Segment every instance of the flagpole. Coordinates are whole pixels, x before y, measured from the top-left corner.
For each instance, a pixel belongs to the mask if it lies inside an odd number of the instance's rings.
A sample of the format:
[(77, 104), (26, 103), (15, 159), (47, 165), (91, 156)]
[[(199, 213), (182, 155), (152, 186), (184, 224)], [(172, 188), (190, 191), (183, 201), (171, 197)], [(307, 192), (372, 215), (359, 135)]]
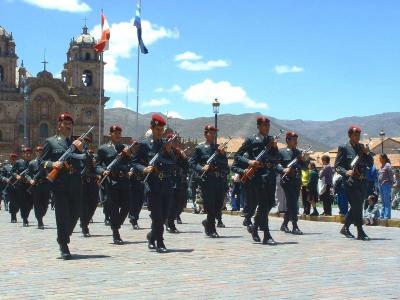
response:
[(100, 149), (101, 143), (101, 136), (102, 132), (101, 128), (102, 120), (102, 93), (103, 87), (102, 89), (103, 81), (102, 75), (103, 63), (103, 52), (101, 52), (100, 57), (100, 65), (99, 78), (100, 82), (99, 87), (100, 85), (99, 98), (99, 105), (98, 109), (99, 113), (98, 121), (99, 119), (98, 128), (98, 132), (99, 136), (98, 141), (98, 146)]
[(137, 73), (136, 92), (136, 126), (135, 124), (136, 130), (136, 136), (139, 137), (139, 92), (140, 74), (140, 48), (139, 43), (138, 41), (137, 58)]

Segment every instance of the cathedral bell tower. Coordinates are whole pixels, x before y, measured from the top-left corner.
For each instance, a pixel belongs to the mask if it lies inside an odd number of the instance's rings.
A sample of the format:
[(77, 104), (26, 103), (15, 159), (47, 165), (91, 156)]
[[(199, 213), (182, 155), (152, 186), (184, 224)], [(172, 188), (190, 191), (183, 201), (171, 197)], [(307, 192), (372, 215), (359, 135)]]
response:
[(15, 52), (15, 43), (12, 34), (8, 33), (4, 28), (0, 26), (0, 91), (14, 91), (16, 88), (16, 73), (17, 61), (18, 57)]
[(96, 43), (95, 39), (88, 32), (86, 24), (83, 28), (82, 34), (77, 37), (72, 39), (67, 54), (67, 61), (64, 65), (64, 69), (62, 72), (62, 79), (68, 86), (72, 94), (99, 96), (100, 83), (103, 81), (103, 75), (104, 63), (102, 66), (100, 59), (100, 55), (96, 52), (94, 47)]

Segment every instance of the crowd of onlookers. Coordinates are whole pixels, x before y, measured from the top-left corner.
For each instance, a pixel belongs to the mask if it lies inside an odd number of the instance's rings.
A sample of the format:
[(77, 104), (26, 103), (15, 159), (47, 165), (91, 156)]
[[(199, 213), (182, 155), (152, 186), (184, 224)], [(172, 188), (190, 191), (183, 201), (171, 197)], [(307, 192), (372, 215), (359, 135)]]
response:
[[(337, 173), (336, 173), (328, 155), (324, 155), (321, 159), (322, 163), (322, 167), (318, 170), (313, 160), (308, 163), (308, 169), (302, 171), (301, 182), (301, 193), (299, 201), (303, 209), (302, 213), (306, 215), (316, 216), (321, 215), (332, 216), (332, 206), (337, 205), (340, 215), (346, 215), (349, 208), (349, 204), (343, 186), (343, 178)], [(365, 189), (364, 216), (366, 225), (375, 225), (379, 219), (391, 219), (391, 209), (398, 209), (400, 202), (400, 170), (392, 168), (389, 160), (387, 154), (379, 154), (380, 165), (367, 169), (365, 176)], [(238, 211), (243, 207), (244, 199), (244, 195), (241, 182), (238, 174), (233, 174), (227, 198), (231, 205), (233, 211)], [(276, 199), (279, 213), (286, 211), (284, 195), (279, 183), (279, 177), (278, 175), (276, 194)], [(322, 208), (322, 212), (317, 210)]]

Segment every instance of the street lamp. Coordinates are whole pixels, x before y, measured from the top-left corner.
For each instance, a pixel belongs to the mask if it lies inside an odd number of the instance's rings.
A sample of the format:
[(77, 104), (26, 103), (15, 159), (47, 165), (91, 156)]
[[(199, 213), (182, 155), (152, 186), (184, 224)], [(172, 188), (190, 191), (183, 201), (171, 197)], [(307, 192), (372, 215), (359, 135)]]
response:
[[(215, 98), (212, 104), (213, 110), (214, 115), (215, 113), (215, 120), (214, 124), (216, 129), (218, 128), (218, 115), (219, 111), (220, 103), (217, 98)], [(217, 142), (217, 131), (215, 134), (215, 145)]]
[(385, 153), (384, 152), (384, 146), (385, 132), (383, 130), (382, 128), (379, 134), (381, 139), (381, 154)]
[(29, 100), (29, 95), (30, 90), (27, 84), (26, 76), (25, 75), (22, 79), (22, 84), (20, 88), (20, 93), (23, 94), (24, 98), (23, 109), (23, 119), (24, 125), (23, 123), (24, 128), (24, 132), (23, 143), (25, 146), (29, 146), (28, 136), (27, 131), (27, 107)]

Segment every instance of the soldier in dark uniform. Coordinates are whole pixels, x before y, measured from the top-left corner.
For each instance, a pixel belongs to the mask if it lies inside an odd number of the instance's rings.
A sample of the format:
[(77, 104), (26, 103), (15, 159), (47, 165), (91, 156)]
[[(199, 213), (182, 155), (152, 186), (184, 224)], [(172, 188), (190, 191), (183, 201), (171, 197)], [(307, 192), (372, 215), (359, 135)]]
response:
[[(204, 202), (204, 208), (207, 213), (207, 218), (201, 222), (204, 227), (206, 235), (212, 238), (218, 238), (219, 236), (216, 230), (215, 220), (222, 207), (225, 196), (226, 186), (225, 188), (226, 179), (226, 175), (229, 171), (228, 163), (224, 147), (217, 144), (215, 144), (215, 136), (217, 129), (210, 125), (206, 125), (204, 129), (204, 133), (206, 141), (204, 144), (200, 144), (196, 146), (195, 151), (189, 162), (192, 167), (201, 177), (200, 184), (201, 196)], [(211, 164), (207, 164), (207, 160), (216, 152), (218, 153)]]
[[(66, 260), (71, 259), (71, 255), (68, 246), (71, 236), (79, 218), (82, 198), (82, 186), (81, 182), (82, 160), (86, 158), (86, 155), (82, 153), (83, 149), (83, 143), (79, 139), (72, 141), (72, 133), (74, 122), (72, 116), (67, 112), (59, 115), (58, 120), (57, 134), (47, 139), (44, 144), (42, 158), (43, 167), (48, 171), (55, 169), (59, 171), (57, 176), (51, 183), (51, 188), (54, 195), (55, 205), (55, 211), (57, 230), (57, 241), (60, 247), (61, 257)], [(58, 160), (73, 143), (76, 149), (66, 163)]]
[[(169, 204), (173, 195), (173, 172), (176, 162), (176, 158), (172, 150), (170, 143), (166, 144), (166, 140), (162, 139), (164, 132), (164, 127), (166, 123), (163, 117), (157, 114), (152, 114), (151, 124), (152, 137), (139, 143), (139, 148), (133, 159), (134, 171), (144, 175), (145, 179), (146, 196), (148, 201), (148, 208), (151, 213), (151, 231), (147, 234), (148, 246), (149, 249), (156, 249), (157, 252), (162, 253), (168, 252), (163, 239), (164, 225), (167, 219)], [(158, 158), (152, 166), (148, 164), (158, 153)]]
[[(244, 207), (244, 225), (248, 226), (248, 230), (252, 235), (253, 240), (256, 242), (261, 242), (258, 232), (258, 228), (264, 232), (263, 244), (276, 245), (276, 243), (270, 234), (268, 222), (268, 215), (272, 207), (276, 206), (275, 199), (277, 164), (280, 158), (279, 152), (277, 147), (277, 143), (272, 136), (268, 135), (270, 128), (270, 121), (266, 116), (257, 117), (257, 127), (259, 132), (251, 137), (247, 138), (236, 153), (232, 167), (232, 171), (243, 176), (246, 169), (253, 167), (257, 170), (252, 178), (245, 182), (244, 187), (246, 201)], [(256, 158), (265, 148), (269, 148), (262, 160), (256, 160)], [(255, 212), (254, 223), (252, 226), (251, 219)]]
[(23, 220), (23, 226), (28, 228), (29, 224), (28, 219), (31, 211), (33, 207), (33, 200), (31, 195), (27, 191), (30, 185), (28, 180), (27, 173), (20, 175), (22, 172), (26, 171), (29, 167), (29, 163), (31, 159), (32, 149), (30, 148), (23, 148), (23, 155), (21, 159), (17, 160), (13, 167), (12, 172), (16, 174), (16, 181), (15, 185), (16, 189), (17, 201), (19, 204), (21, 216)]
[(134, 167), (131, 161), (131, 166), (129, 174), (131, 191), (130, 196), (130, 204), (129, 219), (133, 229), (138, 231), (140, 228), (138, 222), (140, 214), (145, 198), (145, 194), (143, 180), (144, 179), (143, 174), (134, 171)]
[[(174, 182), (173, 193), (173, 197), (171, 198), (168, 215), (166, 226), (167, 231), (171, 233), (176, 233), (180, 232), (176, 229), (175, 221), (183, 210), (183, 206), (186, 204), (187, 184), (187, 174), (189, 169), (188, 158), (182, 150), (178, 148), (178, 143), (175, 141), (172, 146), (172, 150), (176, 158), (176, 165), (174, 171), (173, 178)], [(172, 134), (166, 137), (171, 139)]]
[(30, 184), (28, 191), (32, 197), (35, 215), (38, 222), (38, 229), (44, 229), (43, 217), (44, 217), (47, 211), (49, 203), (50, 195), (50, 186), (48, 181), (46, 177), (46, 171), (44, 170), (41, 157), (43, 152), (43, 147), (37, 145), (35, 153), (37, 157), (29, 162), (29, 171), (26, 177)]
[[(107, 176), (107, 178), (103, 184), (105, 184), (106, 202), (108, 202), (110, 215), (111, 228), (113, 233), (113, 240), (114, 244), (121, 245), (123, 244), (119, 231), (127, 216), (129, 211), (129, 196), (130, 190), (129, 175), (128, 175), (130, 166), (131, 154), (127, 146), (121, 143), (121, 138), (122, 128), (117, 125), (112, 125), (109, 132), (110, 140), (107, 144), (103, 144), (98, 150), (96, 161), (96, 170), (98, 175)], [(110, 171), (106, 170), (107, 166), (122, 152), (123, 157), (119, 163)]]
[(11, 223), (17, 223), (17, 218), (16, 216), (19, 210), (19, 205), (17, 202), (17, 198), (15, 186), (13, 184), (15, 180), (15, 175), (12, 171), (14, 165), (16, 164), (17, 154), (13, 153), (10, 156), (10, 161), (6, 161), (4, 165), (2, 174), (1, 175), (1, 180), (5, 186), (2, 191), (5, 203), (7, 203), (8, 209), (11, 216)]
[[(290, 233), (298, 235), (302, 235), (303, 233), (299, 228), (297, 223), (298, 221), (298, 204), (301, 186), (301, 170), (307, 169), (307, 164), (305, 161), (305, 153), (297, 149), (298, 139), (298, 135), (294, 132), (287, 132), (286, 139), (287, 147), (280, 150), (281, 158), (281, 164), (279, 167), (279, 171), (283, 174), (284, 180), (281, 180), (281, 185), (284, 191), (286, 199), (287, 210), (284, 215), (284, 220), (281, 226), (280, 230), (286, 233)], [(290, 168), (288, 168), (288, 164), (296, 158), (298, 158), (297, 163)], [(292, 231), (289, 231), (288, 224), (291, 220), (293, 227)]]
[(82, 179), (82, 207), (80, 219), (80, 226), (84, 237), (90, 237), (90, 234), (88, 226), (96, 210), (99, 200), (99, 187), (97, 181), (96, 165), (96, 161), (93, 150), (86, 149), (87, 157), (84, 163), (84, 167), (81, 173)]
[[(367, 167), (372, 167), (373, 163), (373, 158), (369, 148), (360, 143), (360, 139), (361, 129), (356, 126), (349, 126), (348, 133), (349, 140), (346, 144), (339, 146), (335, 164), (336, 171), (342, 176), (344, 189), (351, 207), (346, 216), (344, 225), (340, 232), (348, 238), (354, 238), (354, 235), (350, 232), (349, 228), (352, 223), (356, 226), (358, 234), (356, 239), (365, 240), (369, 240), (369, 237), (365, 233), (362, 226), (363, 222), (363, 202), (366, 185), (365, 171)], [(352, 161), (357, 157), (359, 158), (357, 162)]]

